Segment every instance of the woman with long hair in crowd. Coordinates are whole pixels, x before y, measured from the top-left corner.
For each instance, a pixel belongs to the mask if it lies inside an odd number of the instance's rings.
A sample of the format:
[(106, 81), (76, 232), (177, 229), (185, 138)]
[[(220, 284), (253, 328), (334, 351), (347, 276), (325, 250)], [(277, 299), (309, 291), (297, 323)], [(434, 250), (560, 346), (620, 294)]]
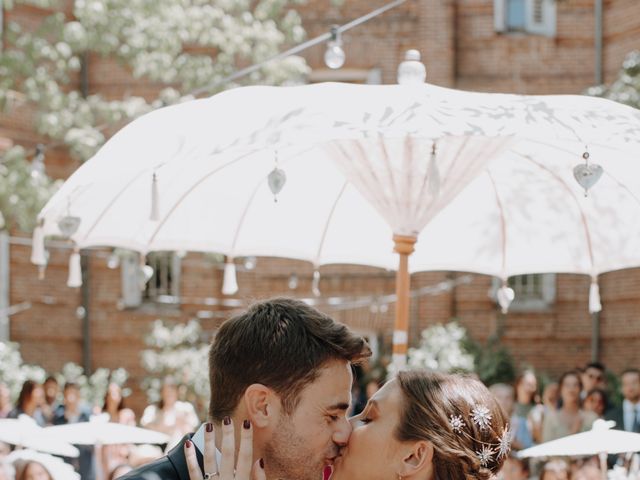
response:
[(162, 384), (160, 401), (156, 404), (150, 405), (145, 409), (141, 420), (141, 426), (167, 434), (170, 438), (167, 449), (169, 449), (176, 445), (184, 435), (195, 430), (198, 426), (200, 422), (194, 408), (190, 403), (179, 400), (179, 389), (177, 384), (171, 377), (166, 377)]
[(41, 410), (41, 406), (44, 401), (44, 394), (42, 386), (34, 381), (30, 380), (26, 380), (23, 384), (15, 407), (8, 415), (8, 418), (17, 418), (23, 414), (27, 415), (35, 420), (38, 425), (42, 427), (46, 426), (46, 420)]
[(558, 409), (546, 413), (543, 423), (542, 438), (544, 442), (556, 439), (573, 434), (589, 430), (597, 417), (594, 413), (585, 411), (581, 408), (580, 393), (582, 389), (582, 384), (579, 371), (569, 371), (562, 374), (558, 382), (560, 399), (560, 405)]
[(529, 448), (534, 444), (533, 433), (533, 428), (529, 416), (536, 405), (537, 383), (537, 379), (533, 371), (526, 370), (516, 378), (514, 385), (516, 400), (511, 421), (514, 438), (515, 443), (519, 449)]

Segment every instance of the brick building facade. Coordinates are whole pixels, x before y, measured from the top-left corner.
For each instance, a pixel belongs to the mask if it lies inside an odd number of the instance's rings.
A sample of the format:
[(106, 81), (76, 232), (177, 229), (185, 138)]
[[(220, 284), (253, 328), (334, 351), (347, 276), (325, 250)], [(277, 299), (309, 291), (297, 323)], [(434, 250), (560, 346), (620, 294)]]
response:
[[(602, 71), (597, 73), (595, 0), (522, 0), (523, 14), (505, 11), (506, 0), (412, 0), (344, 34), (347, 59), (343, 70), (329, 71), (322, 62), (323, 45), (304, 53), (313, 70), (310, 81), (334, 80), (395, 82), (396, 68), (407, 48), (421, 50), (431, 83), (474, 90), (528, 93), (579, 93), (598, 79), (613, 80), (626, 53), (640, 47), (640, 3), (636, 0), (603, 0)], [(179, 304), (143, 301), (139, 307), (124, 308), (122, 268), (107, 268), (108, 251), (85, 252), (88, 267), (84, 290), (66, 288), (68, 249), (52, 246), (46, 281), (39, 281), (34, 267), (29, 264), (29, 239), (16, 234), (9, 245), (9, 304), (31, 303), (31, 307), (11, 317), (10, 338), (21, 343), (24, 360), (54, 370), (67, 361), (83, 362), (83, 351), (93, 366), (126, 367), (132, 374), (134, 387), (142, 377), (139, 354), (153, 319), (184, 321), (197, 316), (206, 331), (214, 331), (225, 316), (226, 307), (218, 306), (223, 275), (220, 263), (193, 253), (180, 260)], [(588, 312), (589, 278), (562, 274), (528, 279), (518, 286), (533, 295), (542, 295), (544, 302), (529, 308), (524, 303), (502, 318), (489, 294), (494, 282), (486, 276), (472, 275), (471, 281), (439, 293), (416, 297), (411, 306), (411, 339), (416, 340), (422, 328), (457, 317), (476, 340), (484, 341), (501, 326), (502, 338), (520, 365), (531, 365), (552, 375), (590, 360), (592, 353), (592, 319)], [(635, 309), (640, 307), (640, 268), (602, 275), (600, 284), (603, 305), (599, 329), (599, 357), (614, 371), (640, 364), (640, 322)], [(312, 271), (309, 264), (281, 259), (258, 259), (256, 268), (239, 272), (240, 291), (235, 298), (245, 300), (281, 294), (310, 297)], [(336, 266), (322, 269), (322, 296), (386, 295), (394, 292), (394, 274), (364, 267)], [(133, 79), (125, 69), (110, 60), (92, 56), (88, 63), (89, 91), (119, 97), (124, 92), (152, 97), (157, 87)], [(301, 10), (309, 38), (328, 30), (330, 24), (339, 24), (367, 13), (385, 2), (346, 0), (340, 8), (325, 0), (309, 0)], [(344, 310), (322, 307), (339, 319), (388, 345), (393, 322), (393, 304)], [(33, 145), (39, 140), (32, 130), (32, 112), (20, 108), (0, 119), (0, 136)], [(65, 178), (78, 166), (62, 149), (47, 152), (46, 169), (54, 177)], [(429, 272), (412, 275), (412, 290), (462, 277), (463, 273)], [(9, 12), (5, 21), (35, 22), (42, 12), (29, 6)], [(139, 391), (133, 397), (137, 408), (145, 402)], [(291, 289), (293, 272), (298, 278), (297, 288)]]

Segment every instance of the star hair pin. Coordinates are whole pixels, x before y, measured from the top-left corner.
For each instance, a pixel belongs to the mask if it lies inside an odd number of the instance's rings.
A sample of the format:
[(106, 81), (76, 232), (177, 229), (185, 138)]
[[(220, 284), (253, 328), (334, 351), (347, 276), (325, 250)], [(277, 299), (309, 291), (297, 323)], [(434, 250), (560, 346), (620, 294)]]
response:
[(512, 435), (511, 431), (509, 429), (509, 425), (507, 425), (504, 430), (500, 438), (499, 443), (497, 454), (497, 458), (499, 459), (508, 455), (511, 449), (511, 445)]
[(451, 415), (449, 421), (451, 427), (454, 432), (459, 434), (462, 433), (465, 426), (462, 416), (458, 415)]
[(489, 410), (486, 406), (482, 405), (476, 405), (471, 412), (471, 418), (478, 428), (483, 431), (489, 429), (491, 425), (492, 416)]
[(493, 449), (488, 447), (487, 445), (483, 445), (482, 449), (480, 451), (476, 451), (476, 454), (480, 462), (481, 466), (487, 467), (493, 459), (493, 455), (494, 453)]

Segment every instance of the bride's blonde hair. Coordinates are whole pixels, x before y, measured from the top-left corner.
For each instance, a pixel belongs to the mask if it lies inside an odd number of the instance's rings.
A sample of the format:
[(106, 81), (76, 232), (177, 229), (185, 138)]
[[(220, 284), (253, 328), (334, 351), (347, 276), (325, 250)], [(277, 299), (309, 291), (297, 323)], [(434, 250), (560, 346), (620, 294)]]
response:
[(396, 434), (399, 441), (429, 440), (434, 446), (433, 468), (435, 480), (488, 480), (499, 471), (509, 452), (510, 435), (505, 415), (494, 397), (482, 383), (474, 377), (459, 375), (446, 375), (424, 371), (407, 371), (399, 373), (397, 379), (404, 398), (404, 407)]

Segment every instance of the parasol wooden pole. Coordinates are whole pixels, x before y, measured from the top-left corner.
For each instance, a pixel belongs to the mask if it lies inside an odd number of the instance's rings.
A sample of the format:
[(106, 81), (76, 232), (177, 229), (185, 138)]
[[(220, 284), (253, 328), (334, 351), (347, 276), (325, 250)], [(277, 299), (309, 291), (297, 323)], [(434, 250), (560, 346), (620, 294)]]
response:
[(396, 369), (400, 369), (406, 365), (406, 358), (408, 347), (409, 311), (410, 301), (409, 293), (410, 291), (410, 278), (408, 266), (408, 261), (409, 257), (414, 251), (414, 246), (417, 240), (416, 237), (408, 236), (394, 235), (393, 239), (395, 244), (394, 251), (399, 254), (399, 265), (396, 278), (396, 312), (393, 339), (393, 362)]

